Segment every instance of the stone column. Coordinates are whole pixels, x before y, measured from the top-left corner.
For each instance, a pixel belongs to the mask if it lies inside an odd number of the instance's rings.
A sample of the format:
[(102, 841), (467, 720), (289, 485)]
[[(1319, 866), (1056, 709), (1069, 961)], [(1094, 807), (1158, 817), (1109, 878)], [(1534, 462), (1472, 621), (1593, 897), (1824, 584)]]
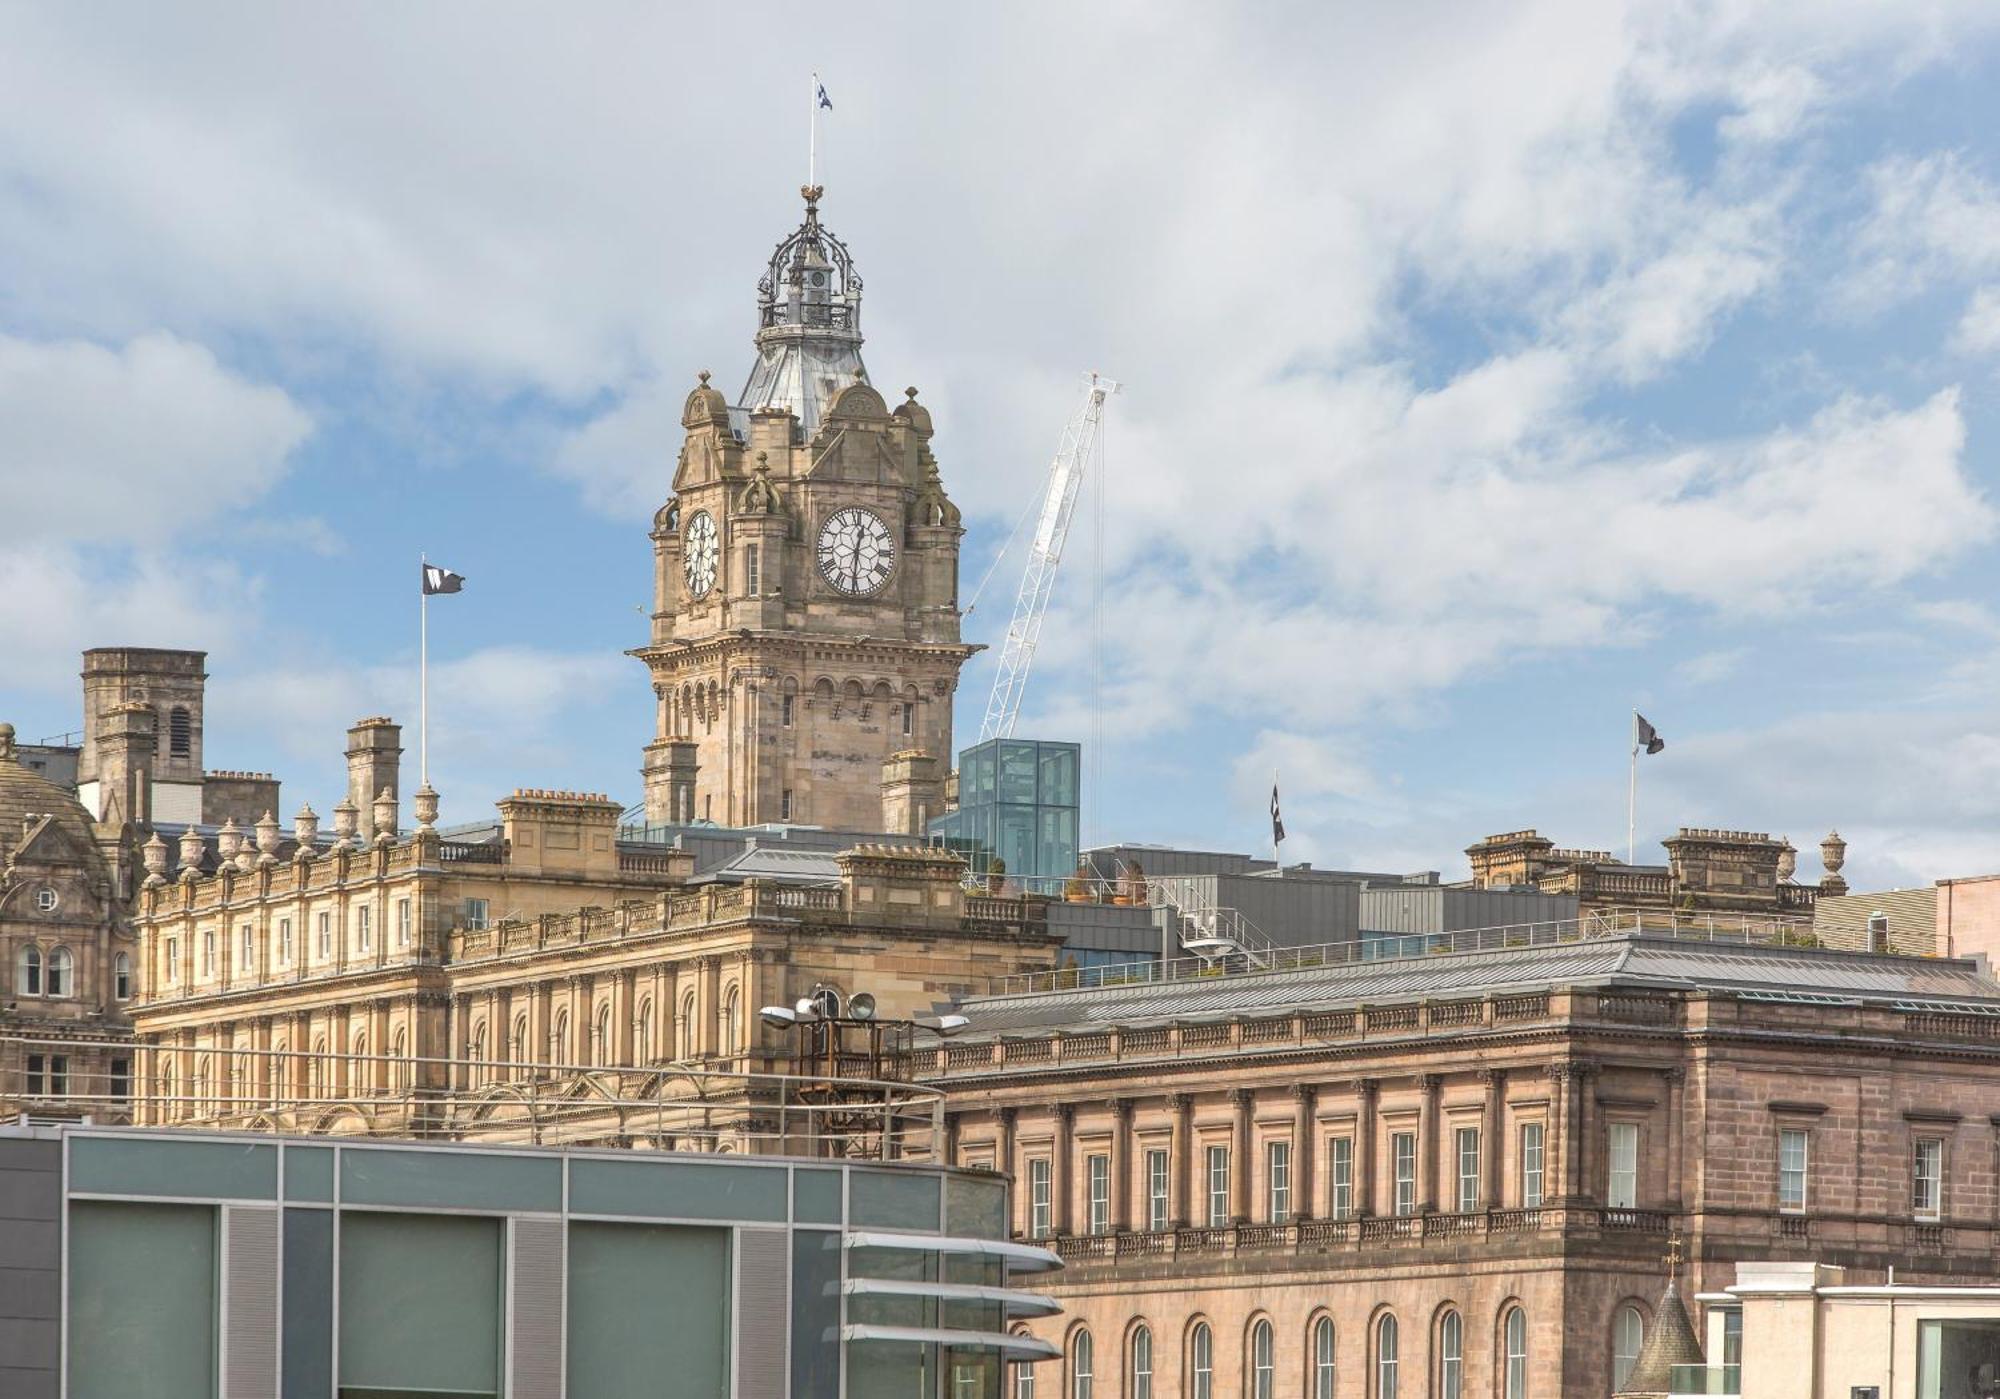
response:
[(626, 968), (615, 975), (611, 1018), (614, 1043), (610, 1048), (611, 1062), (621, 1066), (629, 1066), (638, 1062), (634, 1045), (634, 1024), (637, 1010), (636, 971)]
[(1377, 1079), (1363, 1078), (1354, 1081), (1356, 1100), (1356, 1113), (1353, 1163), (1355, 1216), (1368, 1217), (1376, 1214), (1376, 1182), (1375, 1119), (1379, 1085)]
[(1440, 1157), (1440, 1096), (1442, 1076), (1435, 1074), (1419, 1075), (1419, 1085), (1423, 1095), (1419, 1137), (1418, 1190), (1419, 1212), (1424, 1214), (1435, 1213), (1438, 1207), (1438, 1184)]
[(721, 1000), (720, 975), (721, 957), (710, 953), (701, 958), (700, 967), (701, 974), (697, 1013), (700, 1030), (696, 1053), (713, 1056), (722, 1052), (719, 1039), (719, 1024)]
[(1229, 1100), (1234, 1111), (1232, 1138), (1231, 1217), (1233, 1223), (1239, 1225), (1250, 1223), (1252, 1216), (1253, 1146), (1252, 1135), (1252, 1118), (1254, 1094), (1246, 1089), (1237, 1088), (1229, 1090)]
[(1304, 1223), (1313, 1217), (1317, 1186), (1314, 1168), (1316, 1153), (1316, 1133), (1315, 1108), (1317, 1089), (1311, 1084), (1298, 1084), (1292, 1089), (1296, 1107), (1292, 1151), (1291, 1214), (1294, 1221)]
[(1053, 1139), (1051, 1170), (1052, 1232), (1058, 1236), (1071, 1234), (1072, 1200), (1074, 1173), (1071, 1161), (1074, 1107), (1066, 1102), (1054, 1105), (1052, 1113)]
[(1683, 1100), (1686, 1074), (1682, 1067), (1676, 1065), (1666, 1069), (1663, 1075), (1667, 1115), (1666, 1138), (1667, 1156), (1667, 1208), (1676, 1212), (1682, 1207), (1682, 1190), (1684, 1113)]
[(1014, 1232), (1017, 1237), (1027, 1233), (1026, 1208), (1026, 1192), (1018, 1188), (1021, 1176), (1015, 1158), (1017, 1110), (1010, 1105), (999, 1109), (997, 1114), (999, 1127), (996, 1168), (1007, 1176), (1012, 1186), (1010, 1192), (1017, 1217), (1017, 1223)]
[(1190, 1196), (1194, 1145), (1192, 1127), (1192, 1096), (1184, 1092), (1169, 1094), (1167, 1100), (1174, 1116), (1171, 1145), (1172, 1179), (1170, 1183), (1170, 1224), (1175, 1229), (1188, 1228), (1193, 1217)]
[(1595, 1183), (1598, 1151), (1596, 1142), (1598, 1114), (1593, 1110), (1591, 1101), (1594, 1095), (1594, 1069), (1590, 1064), (1578, 1063), (1574, 1080), (1573, 1093), (1575, 1112), (1577, 1151), (1575, 1196), (1587, 1202), (1596, 1200)]
[(1110, 1154), (1110, 1227), (1113, 1232), (1124, 1232), (1133, 1227), (1129, 1214), (1133, 1101), (1121, 1098), (1112, 1100), (1113, 1126)]
[(1506, 1146), (1505, 1098), (1506, 1074), (1504, 1069), (1488, 1068), (1479, 1072), (1485, 1093), (1482, 1135), (1481, 1184), (1482, 1206), (1489, 1210), (1500, 1207), (1503, 1202), (1503, 1164)]

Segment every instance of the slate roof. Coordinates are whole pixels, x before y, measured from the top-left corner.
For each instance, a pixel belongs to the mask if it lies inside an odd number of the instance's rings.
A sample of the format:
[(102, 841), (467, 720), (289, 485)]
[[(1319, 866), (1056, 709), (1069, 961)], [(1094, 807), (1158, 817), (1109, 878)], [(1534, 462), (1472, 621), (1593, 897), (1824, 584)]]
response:
[(973, 1022), (960, 1039), (1258, 1015), (1455, 996), (1467, 997), (1573, 986), (1628, 986), (1638, 989), (1715, 989), (1778, 999), (1835, 1000), (1892, 1004), (1918, 1001), (1937, 1008), (1963, 1007), (2000, 1015), (2000, 986), (1973, 959), (1935, 959), (1685, 940), (1655, 934), (1621, 933), (1574, 942), (1133, 985), (972, 997), (960, 1006)]

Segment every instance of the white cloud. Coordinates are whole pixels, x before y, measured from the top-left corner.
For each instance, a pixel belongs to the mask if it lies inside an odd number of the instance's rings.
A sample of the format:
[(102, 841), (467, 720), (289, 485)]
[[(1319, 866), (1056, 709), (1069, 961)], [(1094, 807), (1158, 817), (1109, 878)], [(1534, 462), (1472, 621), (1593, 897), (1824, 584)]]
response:
[(1675, 677), (1684, 684), (1695, 687), (1709, 686), (1720, 683), (1737, 673), (1748, 654), (1746, 648), (1730, 648), (1722, 650), (1708, 651), (1677, 664), (1674, 669)]
[(1959, 153), (1946, 152), (1919, 156), (1896, 156), (1876, 163), (1866, 173), (1871, 206), (1853, 234), (1857, 266), (1842, 288), (1846, 298), (1865, 308), (1913, 294), (1940, 277), (1981, 276), (2000, 270), (2000, 190)]
[(1976, 289), (1954, 331), (1953, 344), (1960, 352), (1971, 354), (1989, 354), (2000, 350), (2000, 285), (1987, 285)]
[(289, 455), (311, 431), (311, 418), (280, 388), (253, 384), (223, 368), (206, 348), (166, 333), (151, 333), (114, 350), (79, 341), (43, 343), (0, 334), (0, 421), (7, 425), (0, 446), (0, 492), (29, 510), (43, 540), (112, 539), (163, 541), (196, 520), (254, 504), (283, 476)]

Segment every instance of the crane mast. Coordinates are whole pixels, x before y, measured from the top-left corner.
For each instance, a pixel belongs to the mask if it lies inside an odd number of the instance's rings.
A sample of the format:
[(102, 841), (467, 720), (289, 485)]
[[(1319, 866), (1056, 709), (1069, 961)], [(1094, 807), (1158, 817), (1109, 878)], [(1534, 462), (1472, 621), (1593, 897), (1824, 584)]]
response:
[(1070, 524), (1099, 429), (1106, 398), (1120, 388), (1116, 382), (1090, 374), (1082, 402), (1067, 424), (1049, 470), (1037, 525), (1012, 616), (996, 669), (995, 680), (981, 728), (980, 742), (1012, 736)]

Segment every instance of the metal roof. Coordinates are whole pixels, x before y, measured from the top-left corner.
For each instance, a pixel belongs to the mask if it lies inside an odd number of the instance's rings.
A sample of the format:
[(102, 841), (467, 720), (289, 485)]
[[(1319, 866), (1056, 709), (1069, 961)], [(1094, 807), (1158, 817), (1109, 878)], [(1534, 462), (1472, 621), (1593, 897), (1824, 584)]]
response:
[(1944, 998), (2000, 1006), (2000, 986), (1969, 959), (1932, 959), (1695, 941), (1633, 933), (1558, 944), (1156, 983), (969, 998), (959, 1007), (973, 1022), (960, 1039), (1268, 1014), (1409, 1000), (1505, 994), (1580, 985), (1629, 985), (1637, 988), (1792, 993), (1794, 999), (1893, 1003)]

